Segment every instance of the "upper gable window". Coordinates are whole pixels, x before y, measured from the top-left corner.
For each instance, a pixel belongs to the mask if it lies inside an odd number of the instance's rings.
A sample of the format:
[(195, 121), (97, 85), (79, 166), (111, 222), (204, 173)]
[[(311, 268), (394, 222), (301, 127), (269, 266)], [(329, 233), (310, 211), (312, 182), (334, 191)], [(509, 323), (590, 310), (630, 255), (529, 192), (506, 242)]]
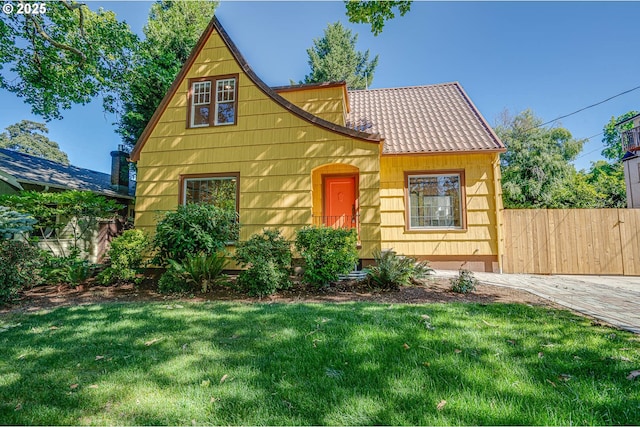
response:
[(190, 80), (189, 101), (189, 127), (193, 128), (198, 127), (203, 127), (227, 125), (231, 125), (236, 123), (237, 113), (237, 75), (228, 76), (210, 77)]

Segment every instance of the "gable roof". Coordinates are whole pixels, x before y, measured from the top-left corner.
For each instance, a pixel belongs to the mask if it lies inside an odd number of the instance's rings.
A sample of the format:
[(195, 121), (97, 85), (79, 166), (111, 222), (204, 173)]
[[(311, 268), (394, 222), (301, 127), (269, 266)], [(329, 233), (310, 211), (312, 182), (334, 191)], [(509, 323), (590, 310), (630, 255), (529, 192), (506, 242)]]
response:
[(362, 132), (327, 121), (307, 112), (279, 95), (258, 77), (241, 54), (220, 23), (214, 16), (196, 44), (189, 57), (183, 66), (138, 140), (130, 155), (131, 162), (139, 160), (140, 152), (162, 115), (170, 101), (173, 97), (209, 38), (216, 31), (246, 76), (269, 98), (299, 118), (335, 133), (373, 143), (379, 143), (382, 138), (373, 132)]
[(356, 130), (382, 134), (384, 138), (383, 154), (466, 152), (501, 152), (506, 150), (504, 145), (490, 127), (468, 97), (458, 82), (444, 84), (386, 89), (352, 90), (348, 91), (351, 106), (347, 126)]
[(132, 196), (116, 192), (111, 188), (111, 178), (109, 174), (73, 166), (68, 166), (45, 159), (6, 149), (0, 149), (0, 180), (4, 180), (15, 186), (16, 182), (20, 184), (33, 184), (68, 190), (84, 190), (107, 196), (133, 200)]

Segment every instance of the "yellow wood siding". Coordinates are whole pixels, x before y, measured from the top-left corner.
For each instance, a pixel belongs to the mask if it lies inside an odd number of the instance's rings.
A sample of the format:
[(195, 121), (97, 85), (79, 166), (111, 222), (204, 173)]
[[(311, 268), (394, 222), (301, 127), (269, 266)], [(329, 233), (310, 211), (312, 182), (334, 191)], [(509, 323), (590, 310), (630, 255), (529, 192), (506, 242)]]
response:
[[(138, 163), (136, 206), (136, 227), (152, 233), (155, 227), (158, 214), (176, 209), (178, 204), (180, 175), (193, 174), (239, 172), (241, 241), (267, 227), (280, 227), (287, 238), (293, 238), (296, 229), (312, 223), (313, 201), (317, 191), (312, 185), (313, 170), (326, 165), (347, 165), (359, 171), (359, 198), (361, 209), (361, 256), (367, 256), (380, 245), (380, 173), (379, 144), (356, 140), (318, 127), (296, 116), (270, 99), (244, 74), (218, 35), (214, 32), (196, 59), (193, 66), (182, 81), (141, 151)], [(187, 102), (188, 79), (238, 73), (238, 105), (236, 125), (188, 129), (187, 124)]]
[[(381, 249), (392, 249), (402, 254), (416, 256), (459, 256), (463, 257), (486, 256), (498, 256), (498, 220), (496, 210), (497, 199), (494, 179), (499, 179), (493, 167), (499, 154), (454, 154), (450, 155), (410, 155), (382, 156), (381, 161), (380, 197), (381, 213)], [(405, 226), (405, 199), (404, 188), (405, 172), (420, 171), (438, 171), (440, 170), (464, 170), (466, 198), (466, 229), (441, 231), (436, 230), (422, 231), (407, 230)]]
[(345, 104), (344, 91), (342, 86), (334, 86), (330, 87), (309, 89), (305, 88), (298, 90), (289, 90), (278, 93), (284, 98), (306, 111), (328, 121), (344, 126), (345, 124), (345, 114), (346, 108)]

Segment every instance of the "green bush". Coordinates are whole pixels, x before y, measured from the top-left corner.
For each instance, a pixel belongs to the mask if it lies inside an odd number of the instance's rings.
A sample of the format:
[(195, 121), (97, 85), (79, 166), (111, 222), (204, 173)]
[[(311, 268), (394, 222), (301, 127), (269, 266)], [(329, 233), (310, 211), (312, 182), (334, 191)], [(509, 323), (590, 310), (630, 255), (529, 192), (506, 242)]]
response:
[(303, 278), (305, 282), (318, 287), (324, 286), (339, 279), (339, 276), (350, 272), (358, 261), (357, 244), (357, 234), (355, 229), (308, 226), (299, 230), (296, 235), (295, 247), (303, 258), (305, 267)]
[(207, 254), (187, 255), (186, 259), (181, 262), (173, 260), (168, 260), (169, 267), (160, 279), (159, 288), (160, 292), (178, 292), (193, 291), (198, 285), (203, 293), (209, 291), (216, 285), (223, 283), (227, 279), (222, 273), (228, 262), (226, 257), (223, 252), (212, 254)]
[(193, 255), (201, 253), (212, 254), (223, 250), (228, 242), (237, 241), (239, 234), (239, 226), (236, 212), (229, 209), (223, 209), (207, 204), (189, 204), (178, 207), (176, 212), (168, 212), (157, 224), (154, 245), (157, 253), (153, 260), (154, 264), (164, 266), (168, 265), (168, 260), (182, 261), (186, 259), (188, 255)]
[(237, 283), (239, 288), (253, 295), (263, 296), (271, 294), (280, 289), (284, 289), (290, 286), (289, 276), (291, 272), (291, 264), (292, 258), (290, 242), (282, 237), (280, 230), (263, 230), (262, 234), (255, 234), (248, 240), (237, 245), (234, 259), (244, 268), (248, 268), (239, 274)]
[(478, 281), (470, 270), (460, 269), (457, 277), (450, 279), (451, 289), (453, 292), (466, 294), (475, 291), (478, 285)]
[(95, 265), (84, 259), (79, 258), (78, 254), (78, 250), (72, 248), (70, 256), (56, 256), (46, 251), (41, 251), (41, 256), (42, 262), (40, 270), (40, 274), (45, 282), (51, 284), (63, 283), (74, 287), (85, 281), (92, 276), (95, 271)]
[(186, 292), (193, 291), (193, 285), (187, 281), (183, 274), (177, 271), (170, 265), (164, 273), (163, 273), (158, 282), (158, 288), (159, 292), (164, 293), (181, 293)]
[(383, 252), (375, 251), (373, 255), (376, 265), (370, 267), (368, 275), (369, 280), (382, 289), (397, 289), (401, 286), (406, 286), (411, 284), (413, 280), (424, 278), (433, 271), (428, 265), (427, 261), (419, 262), (414, 258), (397, 255), (395, 251), (388, 250)]
[(0, 239), (12, 239), (16, 233), (18, 234), (32, 231), (33, 225), (37, 222), (31, 215), (14, 211), (4, 206), (0, 206)]
[(120, 236), (113, 239), (107, 254), (110, 260), (110, 265), (97, 276), (100, 283), (107, 284), (123, 281), (136, 281), (138, 274), (142, 271), (144, 258), (150, 244), (147, 235), (141, 230), (132, 229), (124, 231)]
[(12, 301), (22, 289), (39, 284), (40, 280), (38, 273), (38, 266), (40, 262), (39, 255), (39, 251), (24, 242), (11, 240), (0, 240), (0, 303), (7, 303)]

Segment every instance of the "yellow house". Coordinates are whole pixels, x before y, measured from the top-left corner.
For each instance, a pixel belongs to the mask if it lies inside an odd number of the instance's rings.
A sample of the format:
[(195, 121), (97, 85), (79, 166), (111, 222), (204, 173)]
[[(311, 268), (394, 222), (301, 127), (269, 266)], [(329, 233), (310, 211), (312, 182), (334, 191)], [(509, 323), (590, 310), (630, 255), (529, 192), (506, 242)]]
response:
[(483, 271), (499, 271), (503, 247), (499, 155), (505, 148), (458, 83), (400, 88), (350, 91), (343, 82), (270, 88), (251, 69), (217, 19), (213, 18), (134, 148), (130, 160), (137, 162), (136, 227), (153, 232), (158, 213), (174, 210), (179, 204), (210, 201), (212, 196), (224, 194), (228, 203), (234, 204), (241, 222), (241, 241), (266, 228), (280, 228), (286, 237), (293, 238), (297, 229), (312, 224), (358, 228), (360, 258), (367, 264), (374, 250), (394, 249), (398, 253), (429, 260), (434, 267), (458, 269), (465, 262), (465, 268)]

